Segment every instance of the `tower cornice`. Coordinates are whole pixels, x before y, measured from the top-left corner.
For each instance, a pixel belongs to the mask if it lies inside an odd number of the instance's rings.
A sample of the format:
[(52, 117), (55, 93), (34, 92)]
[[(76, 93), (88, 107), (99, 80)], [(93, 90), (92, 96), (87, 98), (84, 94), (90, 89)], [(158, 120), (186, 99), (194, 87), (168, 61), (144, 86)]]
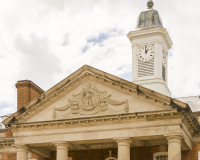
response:
[(129, 39), (131, 43), (132, 43), (134, 39), (140, 38), (142, 37), (146, 37), (159, 34), (163, 36), (168, 48), (167, 49), (167, 50), (170, 49), (173, 44), (173, 43), (166, 29), (165, 28), (157, 27), (158, 28), (153, 28), (142, 30), (130, 31), (127, 35), (127, 36)]

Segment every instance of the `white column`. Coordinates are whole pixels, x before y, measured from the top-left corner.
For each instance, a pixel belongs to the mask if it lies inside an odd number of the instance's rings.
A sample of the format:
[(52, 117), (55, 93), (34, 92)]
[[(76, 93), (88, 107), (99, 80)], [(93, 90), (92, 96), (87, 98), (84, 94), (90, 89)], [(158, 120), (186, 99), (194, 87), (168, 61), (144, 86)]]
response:
[(17, 160), (28, 160), (27, 154), (28, 156), (28, 149), (27, 151), (28, 147), (27, 149), (26, 145), (16, 145), (17, 151)]
[(116, 141), (118, 144), (118, 158), (116, 159), (121, 160), (130, 160), (130, 146), (131, 140), (128, 138), (126, 138), (122, 139), (124, 138), (120, 138)]
[(30, 152), (28, 152), (28, 159), (32, 159), (32, 153)]
[(68, 146), (69, 146), (67, 142), (59, 142), (54, 145), (57, 147), (57, 159), (55, 160), (68, 160)]
[(182, 136), (169, 136), (167, 137), (168, 143), (168, 160), (181, 160), (181, 142)]

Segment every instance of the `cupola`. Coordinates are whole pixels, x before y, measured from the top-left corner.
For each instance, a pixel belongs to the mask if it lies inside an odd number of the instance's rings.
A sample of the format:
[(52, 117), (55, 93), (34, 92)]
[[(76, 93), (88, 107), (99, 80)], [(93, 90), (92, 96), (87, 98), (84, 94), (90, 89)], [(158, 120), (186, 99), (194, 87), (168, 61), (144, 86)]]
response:
[(158, 11), (153, 9), (154, 4), (152, 0), (149, 0), (147, 3), (147, 7), (148, 7), (146, 11), (141, 12), (138, 18), (137, 24), (136, 26), (136, 30), (138, 30), (150, 28), (160, 27), (164, 28), (163, 27), (162, 21), (159, 15)]

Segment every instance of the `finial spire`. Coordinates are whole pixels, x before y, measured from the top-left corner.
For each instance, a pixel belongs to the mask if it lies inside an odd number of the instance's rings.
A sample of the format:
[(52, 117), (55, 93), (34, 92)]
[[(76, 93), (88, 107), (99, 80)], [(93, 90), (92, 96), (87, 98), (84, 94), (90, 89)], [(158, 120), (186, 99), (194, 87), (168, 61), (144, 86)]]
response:
[(147, 5), (148, 9), (152, 9), (154, 5), (153, 1), (152, 0), (148, 0)]

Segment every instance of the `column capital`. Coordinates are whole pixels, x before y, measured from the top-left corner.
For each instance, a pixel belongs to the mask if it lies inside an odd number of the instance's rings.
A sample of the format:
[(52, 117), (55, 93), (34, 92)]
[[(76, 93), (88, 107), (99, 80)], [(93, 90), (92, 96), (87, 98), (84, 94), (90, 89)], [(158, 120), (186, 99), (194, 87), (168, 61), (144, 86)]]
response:
[(70, 146), (68, 142), (64, 141), (60, 141), (56, 142), (53, 142), (53, 143), (56, 147), (60, 146), (64, 146), (69, 147)]
[(129, 143), (129, 144), (132, 143), (131, 139), (128, 137), (117, 137), (112, 139), (116, 141), (117, 144), (118, 142), (118, 144), (122, 142)]
[(168, 141), (168, 143), (172, 143), (176, 142), (177, 143), (181, 143), (181, 139), (183, 139), (183, 136), (180, 134), (172, 134), (170, 135), (165, 135), (165, 136)]
[(167, 140), (172, 139), (183, 139), (183, 135), (181, 134), (168, 134), (170, 135), (165, 135), (163, 136), (167, 138)]

